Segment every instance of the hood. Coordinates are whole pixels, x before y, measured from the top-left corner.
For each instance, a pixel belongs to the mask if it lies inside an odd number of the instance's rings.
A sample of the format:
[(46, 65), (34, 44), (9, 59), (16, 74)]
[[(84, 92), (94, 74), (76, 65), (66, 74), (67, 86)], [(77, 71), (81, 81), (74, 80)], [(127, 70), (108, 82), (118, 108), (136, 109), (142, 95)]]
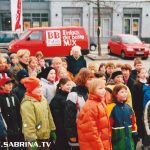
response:
[(145, 44), (141, 43), (142, 44), (124, 44), (126, 47), (131, 48), (135, 48), (139, 49), (139, 48), (143, 49), (146, 48)]

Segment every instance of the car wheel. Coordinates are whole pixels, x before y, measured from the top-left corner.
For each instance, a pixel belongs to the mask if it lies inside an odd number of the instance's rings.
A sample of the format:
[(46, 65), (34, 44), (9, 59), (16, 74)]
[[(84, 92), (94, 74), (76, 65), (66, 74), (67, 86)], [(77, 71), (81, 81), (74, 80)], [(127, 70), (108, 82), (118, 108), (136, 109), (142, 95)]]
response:
[(108, 49), (108, 54), (111, 55), (112, 53), (111, 49), (109, 47)]
[(96, 51), (96, 45), (92, 44), (91, 46), (90, 44), (90, 50), (92, 51)]
[(125, 59), (125, 52), (123, 50), (121, 53), (121, 58), (124, 59)]

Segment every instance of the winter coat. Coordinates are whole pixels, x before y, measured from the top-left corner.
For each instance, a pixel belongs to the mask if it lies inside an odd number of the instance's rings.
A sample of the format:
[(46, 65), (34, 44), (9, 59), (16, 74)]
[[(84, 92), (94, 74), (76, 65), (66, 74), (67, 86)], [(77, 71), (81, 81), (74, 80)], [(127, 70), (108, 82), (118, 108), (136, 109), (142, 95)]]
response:
[(144, 142), (145, 147), (146, 146), (150, 146), (150, 101), (148, 101), (145, 107), (144, 114), (144, 122), (145, 130), (145, 134), (144, 137), (145, 135)]
[(0, 139), (2, 139), (6, 137), (7, 135), (7, 131), (5, 126), (3, 117), (2, 116), (1, 111), (0, 113)]
[(134, 150), (134, 142), (132, 136), (132, 134), (137, 134), (136, 119), (131, 107), (128, 104), (122, 103), (117, 102), (113, 109), (112, 110), (110, 117), (110, 120), (112, 128), (112, 140), (113, 150)]
[(150, 99), (150, 86), (148, 85), (143, 85), (143, 109), (144, 109), (147, 103)]
[(138, 81), (134, 84), (133, 88), (133, 92), (132, 97), (133, 107), (135, 114), (137, 122), (138, 129), (138, 133), (141, 138), (144, 136), (144, 129), (143, 114), (143, 96), (144, 98), (143, 89), (144, 83), (142, 83), (139, 81)]
[(129, 78), (126, 84), (125, 84), (129, 89), (131, 93), (132, 96), (133, 86), (135, 81), (130, 77)]
[(133, 70), (132, 70), (130, 74), (130, 78), (131, 78), (135, 81), (136, 81), (137, 75), (137, 70), (135, 69)]
[[(128, 94), (127, 98), (127, 102), (125, 103), (130, 104), (128, 105), (132, 107), (132, 96), (130, 91), (128, 87), (126, 85)], [(112, 83), (113, 84), (108, 84), (106, 87), (107, 91), (110, 91), (108, 90), (113, 91), (114, 88), (116, 84)], [(124, 85), (124, 84), (123, 83), (123, 85)], [(111, 95), (111, 92), (110, 93)]]
[(71, 72), (74, 76), (78, 73), (80, 69), (86, 67), (86, 62), (83, 56), (81, 56), (77, 59), (76, 59), (71, 55), (72, 56), (68, 56), (66, 59), (68, 66), (67, 70)]
[(77, 137), (77, 129), (76, 122), (78, 115), (79, 112), (85, 103), (86, 100), (88, 96), (88, 91), (86, 87), (82, 86), (77, 86), (72, 89), (72, 92), (69, 93), (66, 101), (65, 114), (65, 127), (68, 139), (74, 137), (78, 138)]
[(21, 122), (20, 109), (20, 104), (18, 99), (15, 94), (9, 93), (3, 93), (1, 90), (0, 95), (0, 106), (2, 115), (6, 123), (7, 127), (7, 133), (8, 137), (14, 137), (18, 136), (17, 137), (21, 135), (22, 121)]
[(19, 98), (20, 104), (25, 94), (26, 90), (24, 86), (20, 83), (19, 82), (18, 86), (17, 86), (11, 91), (17, 96), (18, 100)]
[(56, 133), (57, 137), (55, 145), (56, 148), (54, 149), (59, 150), (67, 150), (67, 138), (65, 129), (64, 124), (64, 117), (65, 105), (68, 94), (68, 93), (61, 90), (58, 90), (56, 93), (56, 94), (52, 100), (50, 104), (50, 106), (51, 110), (55, 125), (56, 125)]
[(42, 91), (44, 96), (48, 101), (49, 105), (51, 101), (55, 95), (56, 91), (56, 84), (54, 83), (47, 82), (49, 81), (43, 78), (41, 78), (42, 87)]
[(41, 101), (39, 101), (34, 98), (30, 96), (25, 95), (25, 96), (21, 103), (21, 115), (23, 124), (22, 131), (26, 140), (29, 141), (33, 141), (39, 139), (39, 140), (48, 139), (50, 138), (50, 133), (51, 131), (56, 129), (55, 127), (51, 113), (47, 100), (43, 97)]
[(93, 95), (89, 95), (88, 99), (82, 109), (79, 114), (77, 123), (78, 131), (78, 135), (80, 147), (80, 150), (110, 150), (112, 149), (111, 142), (111, 130), (109, 122), (109, 119), (107, 115), (107, 111), (106, 104), (97, 96)]

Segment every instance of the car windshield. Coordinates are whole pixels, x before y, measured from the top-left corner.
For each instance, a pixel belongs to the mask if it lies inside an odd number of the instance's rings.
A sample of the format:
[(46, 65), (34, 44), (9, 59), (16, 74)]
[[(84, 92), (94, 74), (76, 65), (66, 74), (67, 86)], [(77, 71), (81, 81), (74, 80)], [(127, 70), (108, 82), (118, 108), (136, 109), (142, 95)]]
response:
[(141, 44), (142, 43), (140, 39), (138, 37), (134, 36), (124, 36), (126, 37), (122, 37), (122, 42), (126, 44)]
[(20, 35), (19, 39), (21, 40), (25, 38), (30, 32), (29, 30), (28, 30), (24, 32)]
[(18, 34), (16, 33), (0, 33), (0, 43), (8, 43), (15, 39), (18, 39)]

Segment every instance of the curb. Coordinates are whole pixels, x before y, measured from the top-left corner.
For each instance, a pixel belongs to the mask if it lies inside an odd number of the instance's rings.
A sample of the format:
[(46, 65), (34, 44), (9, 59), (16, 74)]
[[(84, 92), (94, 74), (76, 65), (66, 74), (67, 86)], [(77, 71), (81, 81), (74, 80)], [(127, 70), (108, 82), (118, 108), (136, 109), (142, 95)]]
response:
[(89, 54), (87, 55), (86, 56), (86, 57), (92, 60), (118, 60), (118, 58), (104, 54), (106, 55), (103, 54), (102, 56), (100, 56), (93, 54)]

